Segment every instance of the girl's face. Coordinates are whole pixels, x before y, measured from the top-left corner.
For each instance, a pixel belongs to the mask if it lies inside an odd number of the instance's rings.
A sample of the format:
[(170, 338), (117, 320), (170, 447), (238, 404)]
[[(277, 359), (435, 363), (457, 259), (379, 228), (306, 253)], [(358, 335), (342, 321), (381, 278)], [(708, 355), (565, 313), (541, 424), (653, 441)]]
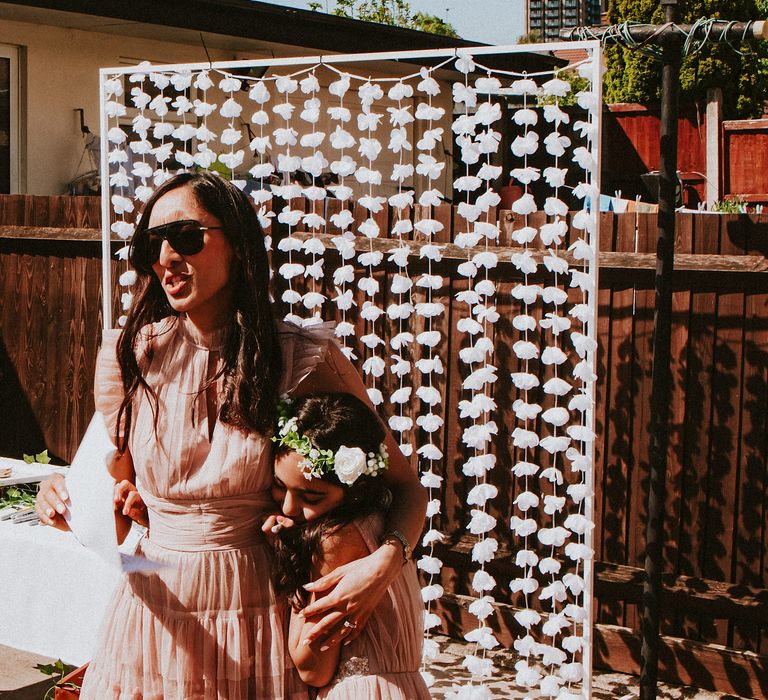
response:
[(162, 243), (159, 258), (151, 267), (159, 280), (172, 308), (179, 313), (185, 313), (195, 326), (204, 332), (224, 326), (229, 318), (233, 307), (232, 271), (235, 254), (221, 227), (221, 221), (200, 205), (189, 187), (184, 186), (170, 191), (157, 200), (152, 210), (148, 224), (149, 228), (181, 220), (193, 220), (208, 228), (204, 233), (204, 245), (201, 251), (193, 255), (183, 255), (174, 250), (166, 239)]
[(344, 500), (344, 491), (342, 487), (316, 478), (306, 479), (299, 466), (304, 457), (293, 451), (289, 451), (277, 457), (275, 464), (275, 474), (272, 489), (272, 498), (280, 507), (284, 515), (299, 523), (315, 520), (329, 512)]

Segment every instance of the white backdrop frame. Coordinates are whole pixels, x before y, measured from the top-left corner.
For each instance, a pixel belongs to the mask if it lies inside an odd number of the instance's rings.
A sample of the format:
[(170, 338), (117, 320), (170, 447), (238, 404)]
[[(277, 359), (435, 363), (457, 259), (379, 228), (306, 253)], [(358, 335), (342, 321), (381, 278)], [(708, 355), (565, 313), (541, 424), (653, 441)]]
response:
[[(591, 178), (592, 192), (588, 215), (592, 222), (590, 241), (593, 254), (582, 263), (592, 284), (592, 292), (585, 295), (589, 313), (585, 326), (587, 336), (596, 348), (599, 232), (599, 192), (602, 87), (602, 58), (600, 41), (562, 42), (539, 45), (479, 46), (458, 50), (454, 49), (334, 55), (320, 55), (278, 59), (248, 60), (160, 65), (123, 66), (100, 69), (102, 219), (103, 323), (105, 329), (113, 327), (112, 307), (111, 251), (112, 235), (110, 228), (111, 207), (110, 166), (109, 118), (105, 109), (108, 97), (105, 85), (108, 80), (137, 73), (171, 73), (175, 71), (207, 71), (246, 77), (237, 72), (260, 68), (269, 69), (333, 66), (344, 64), (405, 60), (416, 63), (420, 59), (446, 59), (520, 53), (547, 53), (559, 50), (584, 49), (590, 58), (589, 81), (598, 105), (591, 117), (593, 126)], [(591, 557), (583, 560), (583, 606), (586, 618), (582, 626), (584, 645), (581, 651), (583, 670), (581, 688), (588, 698), (591, 694), (592, 668), (593, 586), (593, 561)], [(591, 464), (585, 471), (583, 481), (588, 494), (584, 500), (584, 516), (591, 525), (584, 533), (582, 543), (594, 553), (594, 461), (595, 439), (585, 441), (587, 446), (581, 451)], [(595, 393), (593, 380), (582, 392), (591, 399), (591, 407), (582, 412), (582, 427), (594, 432), (595, 421), (594, 402)], [(558, 74), (557, 69), (534, 73), (517, 73), (499, 70), (494, 73), (531, 78)], [(585, 351), (591, 367), (595, 367), (596, 349)], [(459, 692), (455, 697), (466, 697)]]

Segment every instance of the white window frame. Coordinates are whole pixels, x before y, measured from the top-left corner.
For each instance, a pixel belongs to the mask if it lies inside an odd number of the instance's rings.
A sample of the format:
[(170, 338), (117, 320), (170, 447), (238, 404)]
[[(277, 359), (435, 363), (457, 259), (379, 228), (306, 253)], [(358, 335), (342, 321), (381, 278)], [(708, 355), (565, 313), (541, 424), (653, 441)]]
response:
[(19, 64), (20, 52), (19, 47), (6, 44), (0, 44), (0, 59), (10, 59), (9, 79), (10, 93), (10, 194), (18, 194), (21, 190), (21, 146), (20, 115), (20, 77)]

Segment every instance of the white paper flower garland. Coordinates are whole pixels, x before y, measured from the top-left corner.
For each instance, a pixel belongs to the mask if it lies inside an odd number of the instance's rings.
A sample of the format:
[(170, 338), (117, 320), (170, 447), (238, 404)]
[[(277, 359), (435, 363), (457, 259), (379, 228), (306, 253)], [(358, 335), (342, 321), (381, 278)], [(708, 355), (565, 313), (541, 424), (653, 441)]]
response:
[[(427, 668), (438, 649), (428, 634), (441, 623), (434, 609), (443, 592), (439, 579), (442, 566), (434, 547), (444, 537), (438, 528), (444, 456), (437, 437), (445, 422), (437, 379), (445, 369), (438, 349), (444, 338), (437, 324), (447, 312), (437, 296), (446, 283), (434, 270), (442, 255), (436, 240), (444, 225), (432, 212), (442, 201), (444, 110), (434, 102), (441, 92), (434, 66), (402, 78), (375, 80), (319, 64), (259, 79), (217, 68), (130, 69), (132, 120), (129, 130), (122, 73), (104, 74), (107, 161), (114, 234), (127, 241), (133, 233), (132, 213), (172, 171), (223, 165), (237, 186), (248, 187), (264, 230), (271, 228), (273, 194), (285, 202), (276, 219), (288, 229), (278, 246), (288, 259), (279, 269), (290, 320), (306, 326), (321, 321), (324, 305), (325, 244), (319, 234), (328, 233), (342, 260), (333, 271), (333, 303), (340, 319), (335, 332), (346, 355), (354, 360), (352, 310), (355, 304), (356, 260), (363, 301), (359, 315), (366, 324), (364, 369), (373, 403), (381, 403), (381, 380), (387, 369), (396, 377), (390, 424), (406, 455), (417, 451), (424, 485), (429, 491), (428, 524), (418, 565), (427, 579), (424, 589)], [(493, 482), (497, 370), (493, 362), (496, 310), (499, 226), (495, 211), (500, 199), (492, 184), (500, 177), (499, 154), (502, 93), (523, 103), (511, 113), (513, 176), (524, 191), (511, 207), (525, 224), (511, 234), (520, 249), (510, 260), (523, 279), (511, 289), (519, 310), (510, 320), (516, 334), (510, 348), (519, 365), (513, 373), (515, 425), (509, 427), (517, 457), (511, 470), (519, 486), (510, 523), (515, 564), (519, 572), (509, 586), (525, 603), (515, 616), (521, 632), (514, 644), (521, 656), (514, 682), (534, 695), (565, 700), (583, 697), (589, 620), (594, 374), (596, 346), (594, 325), (597, 230), (599, 103), (592, 63), (578, 69), (593, 85), (576, 97), (585, 118), (577, 119), (559, 103), (571, 86), (555, 74), (531, 76), (490, 69), (462, 52), (448, 59), (465, 78), (451, 85), (457, 112), (451, 126), (462, 171), (453, 182), (461, 225), (454, 242), (468, 251), (458, 270), (468, 287), (455, 297), (469, 309), (455, 330), (467, 336), (458, 359), (466, 368), (459, 410), (467, 458), (462, 470), (470, 481), (467, 499), (469, 533), (474, 534), (472, 587), (478, 598), (469, 607), (478, 624), (466, 634), (476, 650), (464, 660), (473, 681), (455, 689), (454, 697), (490, 698), (487, 682), (495, 670), (487, 653), (498, 644), (489, 624), (497, 583), (486, 569), (500, 547), (497, 524), (487, 508), (498, 495)], [(372, 240), (381, 236), (378, 219), (387, 205), (392, 216), (390, 234), (397, 244), (387, 255), (394, 267), (387, 290), (378, 289), (384, 257)], [(570, 265), (563, 249), (567, 225), (566, 187), (584, 204), (571, 220)], [(387, 181), (397, 189), (387, 200), (382, 194), (382, 152), (397, 157)], [(128, 269), (120, 276), (122, 308), (129, 309), (135, 273)], [(356, 134), (346, 99), (355, 94), (360, 103)], [(365, 217), (355, 232), (352, 210), (354, 191)], [(537, 230), (528, 220), (541, 206), (549, 220)], [(325, 210), (329, 191), (344, 208), (330, 216)], [(416, 280), (409, 269), (416, 254), (427, 268)], [(326, 189), (319, 178), (330, 170), (339, 181)], [(550, 163), (540, 171), (530, 163), (544, 152)], [(319, 85), (320, 70), (333, 74), (327, 90)], [(308, 174), (310, 185), (295, 184), (298, 169)], [(331, 121), (327, 134), (318, 128), (324, 111)], [(415, 421), (410, 411), (414, 397), (422, 403)], [(356, 254), (355, 241), (366, 238), (368, 248)], [(548, 249), (538, 264), (537, 242)], [(534, 187), (550, 193), (537, 202)], [(566, 284), (581, 298), (569, 300)], [(411, 380), (414, 368), (420, 370), (420, 383)], [(249, 131), (250, 143), (243, 143), (243, 127)], [(581, 174), (574, 182), (572, 163)]]

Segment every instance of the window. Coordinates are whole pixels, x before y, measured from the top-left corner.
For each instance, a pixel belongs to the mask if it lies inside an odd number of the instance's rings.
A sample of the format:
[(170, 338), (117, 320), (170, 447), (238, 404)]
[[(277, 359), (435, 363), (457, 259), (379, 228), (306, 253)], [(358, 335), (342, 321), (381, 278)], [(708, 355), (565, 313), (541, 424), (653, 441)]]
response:
[(16, 193), (20, 190), (19, 125), (19, 84), (18, 51), (16, 47), (0, 44), (0, 193)]

